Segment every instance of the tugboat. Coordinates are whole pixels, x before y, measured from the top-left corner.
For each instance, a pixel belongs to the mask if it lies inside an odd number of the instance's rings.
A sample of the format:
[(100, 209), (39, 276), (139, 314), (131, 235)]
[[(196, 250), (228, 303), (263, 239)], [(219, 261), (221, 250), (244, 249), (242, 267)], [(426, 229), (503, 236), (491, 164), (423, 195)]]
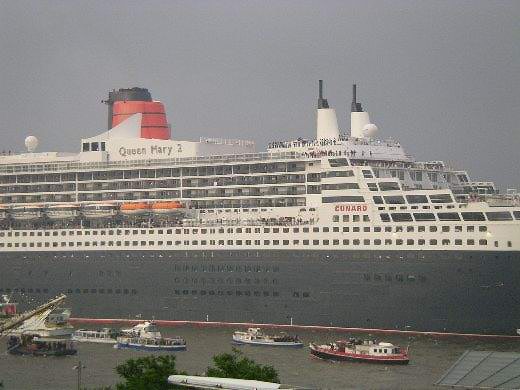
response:
[(104, 328), (102, 329), (93, 330), (85, 329), (80, 329), (75, 331), (72, 336), (71, 339), (78, 342), (89, 342), (96, 343), (113, 344), (117, 343), (117, 337), (121, 336), (122, 332), (116, 329), (108, 328)]
[(130, 329), (122, 330), (122, 335), (117, 338), (114, 348), (119, 349), (133, 349), (149, 351), (182, 351), (186, 350), (186, 341), (180, 337), (169, 338), (163, 337), (159, 331), (155, 322), (154, 321), (146, 322), (137, 325)]
[(408, 349), (404, 350), (400, 347), (386, 342), (377, 342), (374, 340), (360, 340), (352, 338), (347, 341), (343, 340), (324, 345), (319, 345), (312, 343), (309, 346), (312, 355), (321, 359), (337, 361), (353, 361), (374, 363), (395, 364), (409, 364)]
[(63, 339), (43, 338), (27, 334), (23, 334), (19, 336), (13, 335), (9, 336), (7, 344), (7, 352), (14, 355), (52, 356), (58, 356), (75, 355), (77, 351), (74, 344), (71, 340)]
[(260, 328), (248, 328), (247, 332), (239, 331), (235, 331), (233, 335), (233, 343), (238, 344), (260, 345), (265, 346), (294, 347), (302, 347), (303, 343), (299, 340), (297, 336), (293, 336), (282, 333), (275, 335), (268, 335), (263, 333)]

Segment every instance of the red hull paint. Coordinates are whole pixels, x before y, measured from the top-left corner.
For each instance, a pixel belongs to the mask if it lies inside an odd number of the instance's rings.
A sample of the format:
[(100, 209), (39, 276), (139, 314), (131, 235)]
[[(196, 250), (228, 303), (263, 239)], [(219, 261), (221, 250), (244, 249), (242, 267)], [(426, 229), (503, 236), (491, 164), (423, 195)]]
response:
[[(256, 327), (275, 329), (325, 331), (329, 331), (343, 333), (363, 333), (412, 336), (427, 336), (436, 338), (457, 337), (476, 339), (509, 340), (520, 340), (520, 336), (516, 335), (502, 335), (480, 334), (432, 332), (406, 331), (387, 329), (355, 328), (324, 326), (295, 325), (249, 323), (218, 322), (167, 320), (154, 320), (159, 326), (168, 327), (190, 326), (199, 327), (228, 327), (232, 328), (241, 327), (245, 328)], [(70, 318), (70, 322), (74, 324), (85, 324), (102, 325), (109, 324), (132, 325), (143, 322), (143, 320), (119, 319)]]

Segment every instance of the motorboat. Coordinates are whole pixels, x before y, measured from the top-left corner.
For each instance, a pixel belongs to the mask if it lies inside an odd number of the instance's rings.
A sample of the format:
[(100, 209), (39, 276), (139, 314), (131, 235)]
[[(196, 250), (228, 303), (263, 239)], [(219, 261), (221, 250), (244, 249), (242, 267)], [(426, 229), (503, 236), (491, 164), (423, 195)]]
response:
[(360, 340), (352, 338), (348, 340), (342, 340), (321, 345), (313, 343), (309, 344), (310, 350), (312, 355), (321, 359), (337, 361), (351, 361), (375, 363), (396, 364), (408, 364), (409, 360), (408, 349), (404, 349), (391, 343), (385, 342), (378, 342), (374, 340)]
[(285, 333), (281, 333), (276, 335), (270, 335), (264, 334), (260, 328), (248, 328), (248, 331), (235, 331), (233, 335), (233, 343), (238, 344), (260, 345), (265, 346), (290, 347), (302, 347), (303, 343), (299, 340), (297, 336), (292, 336)]

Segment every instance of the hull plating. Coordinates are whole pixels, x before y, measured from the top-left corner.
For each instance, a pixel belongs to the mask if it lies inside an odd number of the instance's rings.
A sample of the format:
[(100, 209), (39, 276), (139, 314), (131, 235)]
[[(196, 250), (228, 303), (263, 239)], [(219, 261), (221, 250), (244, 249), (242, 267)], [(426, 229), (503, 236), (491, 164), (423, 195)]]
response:
[(516, 252), (482, 252), (300, 251), (223, 251), (149, 251), (49, 252), (2, 253), (0, 264), (0, 294), (8, 293), (24, 307), (62, 292), (68, 295), (67, 307), (72, 307), (73, 317), (108, 318), (151, 318), (171, 320), (223, 321), (393, 329), (425, 331), (502, 334), (514, 334), (520, 322), (520, 254)]

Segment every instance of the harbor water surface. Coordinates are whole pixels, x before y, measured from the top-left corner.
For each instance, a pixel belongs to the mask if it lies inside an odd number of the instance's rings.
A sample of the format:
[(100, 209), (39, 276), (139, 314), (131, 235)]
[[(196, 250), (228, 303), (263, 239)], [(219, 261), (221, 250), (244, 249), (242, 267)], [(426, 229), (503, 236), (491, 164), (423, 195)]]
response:
[[(298, 331), (298, 335), (305, 343), (306, 347), (300, 349), (268, 347), (241, 346), (236, 347), (247, 356), (259, 363), (272, 365), (278, 370), (282, 383), (320, 389), (440, 389), (433, 385), (465, 350), (473, 350), (520, 351), (520, 340), (513, 339), (506, 341), (480, 340), (453, 337), (438, 339), (421, 336), (411, 338), (397, 335), (385, 336), (376, 336), (378, 340), (391, 342), (405, 347), (410, 344), (411, 363), (406, 366), (391, 366), (362, 363), (335, 363), (319, 360), (309, 355), (308, 343), (312, 341), (325, 342), (347, 338), (349, 334), (319, 331)], [(82, 387), (92, 389), (115, 384), (119, 379), (114, 368), (128, 359), (144, 356), (150, 353), (130, 350), (116, 350), (110, 345), (78, 343), (78, 355), (71, 357), (24, 357), (8, 355), (6, 351), (6, 342), (3, 338), (0, 343), (0, 382), (3, 381), (5, 390), (18, 389), (77, 389), (77, 372), (72, 369), (80, 359), (85, 368), (82, 374)], [(212, 364), (212, 356), (224, 352), (231, 352), (233, 347), (231, 343), (232, 328), (205, 328), (184, 326), (175, 328), (161, 328), (162, 333), (167, 336), (179, 335), (187, 339), (188, 351), (176, 353), (178, 369), (193, 374), (202, 374), (208, 366)], [(367, 337), (356, 333), (355, 337)]]

